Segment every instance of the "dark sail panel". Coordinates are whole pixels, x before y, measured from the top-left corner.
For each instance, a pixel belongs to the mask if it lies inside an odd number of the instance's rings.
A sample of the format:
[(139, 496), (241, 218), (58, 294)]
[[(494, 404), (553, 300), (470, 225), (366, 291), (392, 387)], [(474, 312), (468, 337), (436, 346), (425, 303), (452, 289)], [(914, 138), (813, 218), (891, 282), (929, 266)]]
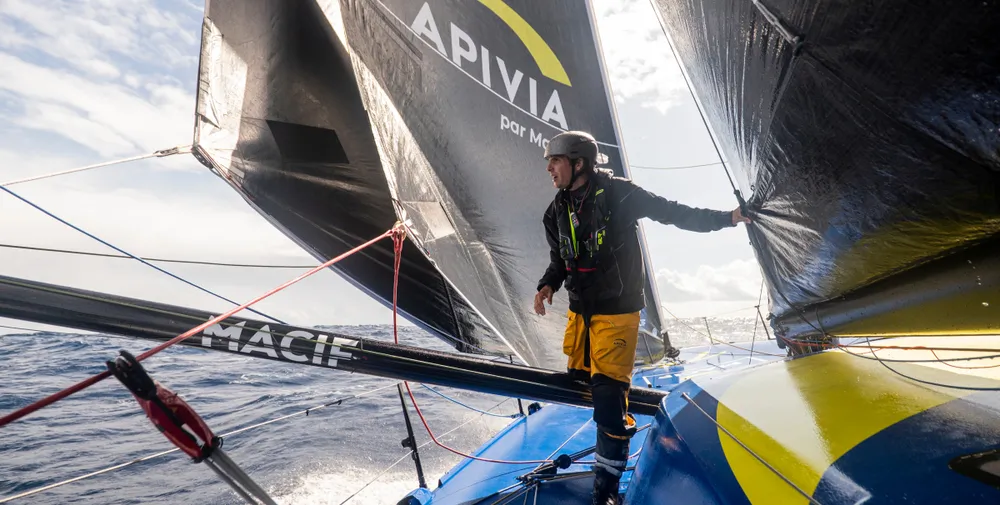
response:
[[(1000, 293), (997, 282), (979, 284), (975, 298), (922, 279), (948, 271), (954, 287), (977, 275), (994, 280), (993, 272), (975, 271), (971, 259), (964, 270), (938, 264), (950, 256), (1000, 233), (1000, 42), (1000, 7), (993, 2), (920, 3), (893, 1), (864, 4), (843, 1), (773, 2), (685, 0), (654, 3), (722, 148), (757, 219), (750, 231), (757, 257), (763, 267), (778, 328), (793, 336), (845, 330), (854, 334), (917, 333), (958, 333), (999, 328), (1000, 308), (988, 303)], [(909, 314), (932, 314), (936, 317), (892, 318), (886, 313), (902, 310)], [(977, 268), (997, 268), (995, 261)], [(920, 292), (907, 294), (907, 286)]]
[[(530, 304), (549, 257), (540, 216), (555, 194), (542, 157), (547, 139), (568, 128), (592, 131), (609, 159), (605, 166), (625, 176), (625, 163), (588, 2), (576, 1), (343, 0), (339, 2), (287, 1), (244, 2), (212, 0), (206, 12), (197, 140), (202, 155), (261, 213), (317, 257), (330, 257), (392, 226), (397, 218), (407, 221), (411, 231), (400, 281), (400, 305), (410, 319), (443, 337), (497, 353), (514, 352), (529, 364), (562, 368), (561, 341), (567, 307), (563, 298), (545, 318), (534, 315)], [(391, 301), (392, 254), (388, 244), (340, 268), (340, 272), (383, 302)], [(660, 320), (654, 293), (647, 281), (646, 342), (639, 346), (649, 360), (661, 357)]]
[[(313, 1), (226, 2), (215, 0), (206, 5), (199, 83), (196, 131), (196, 153), (217, 170), (256, 210), (317, 258), (332, 258), (384, 232), (397, 221), (365, 109), (355, 86), (349, 55), (336, 44), (328, 23)], [(487, 325), (410, 240), (404, 250), (399, 293), (403, 315), (416, 316), (428, 330), (456, 344), (457, 349), (507, 354), (511, 351), (493, 335)], [(386, 240), (341, 262), (341, 272), (358, 287), (391, 302), (393, 255), (392, 243)]]

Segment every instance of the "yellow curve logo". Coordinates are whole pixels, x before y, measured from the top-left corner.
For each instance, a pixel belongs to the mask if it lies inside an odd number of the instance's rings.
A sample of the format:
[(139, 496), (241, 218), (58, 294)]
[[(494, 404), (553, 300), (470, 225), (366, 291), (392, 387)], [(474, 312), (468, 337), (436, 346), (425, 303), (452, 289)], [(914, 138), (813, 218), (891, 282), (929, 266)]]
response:
[(556, 55), (535, 29), (528, 24), (526, 20), (501, 0), (479, 0), (479, 2), (496, 14), (515, 34), (528, 50), (543, 75), (566, 86), (572, 86), (569, 78), (563, 66)]

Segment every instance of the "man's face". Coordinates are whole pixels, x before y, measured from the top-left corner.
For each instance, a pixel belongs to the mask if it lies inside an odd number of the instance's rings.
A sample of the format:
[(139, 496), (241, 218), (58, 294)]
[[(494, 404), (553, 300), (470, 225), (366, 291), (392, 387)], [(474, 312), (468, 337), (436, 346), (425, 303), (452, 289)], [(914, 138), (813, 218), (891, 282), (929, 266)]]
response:
[(565, 189), (569, 187), (572, 172), (569, 160), (566, 156), (552, 156), (548, 158), (547, 170), (552, 178), (555, 189)]

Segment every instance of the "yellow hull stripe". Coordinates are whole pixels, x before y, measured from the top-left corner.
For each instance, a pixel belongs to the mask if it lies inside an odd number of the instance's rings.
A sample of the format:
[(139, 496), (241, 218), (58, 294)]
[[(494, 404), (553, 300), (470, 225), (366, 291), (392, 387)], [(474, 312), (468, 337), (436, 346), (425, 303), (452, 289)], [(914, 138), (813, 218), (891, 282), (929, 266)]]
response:
[[(721, 395), (717, 415), (718, 422), (802, 489), (812, 494), (830, 465), (861, 442), (882, 430), (909, 417), (969, 393), (965, 391), (922, 386), (891, 373), (876, 361), (864, 360), (836, 351), (768, 365), (730, 381)], [(720, 430), (719, 436), (723, 451), (737, 480), (752, 504), (808, 504), (808, 500), (789, 486)]]

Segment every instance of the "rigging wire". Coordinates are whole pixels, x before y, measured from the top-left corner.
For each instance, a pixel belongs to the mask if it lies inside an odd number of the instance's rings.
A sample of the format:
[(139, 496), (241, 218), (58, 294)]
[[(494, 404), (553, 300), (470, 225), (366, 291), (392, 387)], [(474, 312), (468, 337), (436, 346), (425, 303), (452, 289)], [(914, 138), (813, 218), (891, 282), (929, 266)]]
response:
[(393, 468), (412, 455), (415, 451), (411, 450), (397, 459), (397, 460), (385, 468), (373, 478), (366, 483), (360, 488), (343, 500), (337, 505), (343, 505), (347, 503), (356, 496), (387, 473)]
[(14, 326), (4, 325), (0, 325), (0, 328), (17, 330), (34, 332), (37, 333), (42, 332), (46, 332), (46, 330), (34, 329)]
[[(149, 257), (139, 257), (139, 259), (152, 262), (203, 265), (232, 267), (255, 268), (296, 269), (306, 269), (311, 268), (316, 265), (291, 265), (255, 264), (233, 263), (208, 261), (172, 259)], [(122, 259), (133, 259), (133, 256), (105, 253), (100, 253), (74, 250), (28, 246), (21, 245), (0, 243), (0, 248), (15, 249), (88, 256)]]
[(505, 415), (486, 412), (466, 404), (454, 398), (448, 396), (435, 389), (430, 387), (425, 384), (421, 384), (421, 386), (445, 399), (470, 410), (494, 417), (505, 418), (516, 418), (521, 416), (521, 414), (517, 414)]
[[(711, 314), (704, 316), (696, 316), (699, 318), (707, 317), (712, 318), (748, 311), (757, 307), (755, 306), (746, 306), (748, 307), (743, 307), (736, 309)], [(753, 316), (756, 317), (756, 314)]]
[[(944, 359), (940, 358), (930, 359), (899, 359), (883, 358), (879, 357), (873, 353), (867, 352), (861, 352), (857, 353), (849, 351), (845, 349), (839, 349), (846, 353), (858, 358), (875, 361), (883, 361), (891, 363), (905, 363), (909, 364), (932, 363), (942, 364), (948, 366), (954, 366), (947, 362), (958, 361), (969, 361), (995, 359), (1000, 359), (1000, 354), (994, 354), (983, 356), (968, 356)], [(961, 367), (955, 366), (955, 368), (966, 369), (993, 368), (1000, 367), (1000, 365), (991, 365), (980, 367)], [(934, 353), (932, 349), (925, 349), (930, 351)], [(867, 355), (872, 354), (872, 356)]]
[(152, 153), (85, 166), (48, 174), (28, 177), (10, 181), (0, 184), (0, 186), (8, 186), (50, 178), (114, 165), (156, 157), (163, 157), (190, 152), (192, 145), (180, 146), (167, 149), (159, 150)]
[[(26, 497), (117, 470), (179, 451), (181, 449), (175, 448), (145, 456), (82, 475), (6, 497), (0, 497), (0, 505), (17, 499)], [(345, 401), (359, 398), (395, 387), (399, 382), (365, 391), (354, 395), (342, 397), (319, 405), (224, 433), (219, 436), (226, 437), (239, 434), (295, 417), (303, 415), (307, 416), (312, 412), (332, 406), (340, 405)], [(473, 418), (448, 432), (449, 433), (477, 419)], [(426, 441), (424, 445), (431, 444)], [(411, 453), (407, 453), (402, 459)], [(502, 402), (494, 407), (498, 407)]]
[(722, 161), (709, 163), (691, 165), (669, 166), (650, 166), (636, 165), (630, 164), (629, 167), (634, 168), (652, 170), (678, 170), (694, 168), (698, 168), (719, 165), (723, 164)]
[(790, 479), (769, 463), (723, 426), (699, 405), (685, 392), (680, 396), (716, 425), (719, 430), (723, 432), (744, 449), (748, 453), (769, 469), (773, 473), (799, 493), (813, 505), (823, 505), (810, 494), (805, 491), (793, 482)]
[[(337, 505), (344, 505), (388, 472), (392, 468), (396, 466), (413, 453), (412, 449), (386, 468), (383, 471)], [(469, 419), (441, 435), (443, 437), (448, 435), (457, 430), (482, 417), (483, 416), (477, 416)], [(492, 410), (498, 407), (511, 399), (507, 398), (488, 409)], [(429, 440), (418, 446), (417, 450), (421, 449), (429, 445), (434, 442)]]
[[(884, 367), (894, 373), (909, 380), (929, 385), (947, 388), (974, 391), (1000, 391), (1000, 387), (988, 387), (966, 386), (952, 384), (948, 384), (925, 380), (910, 376), (891, 367), (884, 361), (876, 357), (877, 361)], [(873, 356), (875, 356), (873, 349), (872, 352)]]
[[(17, 495), (0, 498), (0, 504), (7, 503), (11, 501), (29, 496), (111, 472), (179, 451), (179, 447), (145, 456), (86, 474), (23, 492)], [(339, 405), (348, 400), (370, 395), (396, 386), (399, 382), (380, 387), (350, 396), (344, 397), (319, 405), (266, 421), (230, 431), (219, 435), (223, 437), (232, 436), (301, 415), (308, 415), (312, 412), (331, 406)], [(446, 436), (483, 416), (477, 416), (469, 419), (441, 435)], [(511, 399), (507, 398), (488, 409), (493, 410)], [(412, 450), (390, 466), (390, 468), (396, 465), (412, 453)], [(427, 441), (420, 445), (418, 449), (423, 448), (433, 442)], [(365, 488), (376, 480), (374, 478)]]
[[(379, 236), (344, 253), (285, 283), (261, 295), (254, 299), (209, 320), (137, 356), (136, 361), (141, 361), (201, 331), (230, 317), (234, 314), (288, 287), (317, 272), (326, 268), (383, 239), (397, 234), (397, 228), (393, 228)], [(0, 417), (0, 427), (10, 423), (42, 408), (82, 390), (111, 376), (110, 371), (105, 371), (76, 384), (44, 398), (5, 416)]]
[[(0, 186), (0, 190), (2, 190), (32, 207), (77, 231), (93, 239), (154, 269), (206, 293), (233, 304), (239, 303), (198, 285), (166, 270), (142, 259), (104, 240), (61, 218), (21, 196), (8, 188), (4, 186)], [(263, 313), (251, 308), (250, 311), (267, 318), (285, 325), (283, 321)]]
[[(462, 452), (445, 445), (439, 441), (432, 431), (418, 405), (407, 380), (404, 385), (416, 411), (430, 438), (440, 447), (459, 456), (479, 461), (506, 464), (540, 464), (551, 463), (551, 460), (511, 461), (476, 457)], [(393, 322), (394, 343), (399, 344), (397, 319), (398, 309), (398, 282), (405, 234), (401, 232), (393, 235), (394, 247), (394, 272), (392, 316)]]
[[(982, 369), (995, 368), (1000, 367), (1000, 364), (979, 366), (973, 366), (965, 367), (952, 364), (947, 361), (958, 360), (954, 359), (944, 360), (939, 357), (934, 349), (929, 349), (931, 353), (935, 356), (936, 360), (947, 366), (959, 369), (969, 370)], [(994, 358), (1000, 357), (1000, 354), (992, 356)], [(983, 357), (977, 357), (980, 359), (986, 359)]]
[[(750, 349), (744, 347), (739, 345), (716, 339), (704, 333), (690, 325), (673, 313), (664, 305), (661, 307), (676, 320), (681, 324), (698, 334), (709, 339), (711, 343), (715, 344), (715, 343), (735, 348), (744, 351), (750, 352)], [(758, 354), (779, 357), (784, 357), (784, 355), (774, 353), (770, 353), (758, 350), (754, 350), (753, 353)]]
[[(576, 393), (578, 391), (564, 387), (538, 383), (533, 381), (502, 376), (487, 372), (467, 370), (448, 365), (411, 358), (396, 356), (367, 349), (349, 347), (350, 352), (356, 354), (364, 354), (389, 358), (419, 365), (434, 367), (444, 370), (460, 371), (477, 375), (488, 378), (500, 378), (529, 385), (542, 386), (564, 392)], [(133, 304), (115, 300), (107, 300), (103, 298), (62, 290), (52, 287), (36, 287), (20, 283), (13, 280), (0, 278), (0, 283), (3, 283), (66, 295), (82, 299), (99, 301), (111, 304), (167, 315), (200, 323), (202, 319), (187, 314)], [(298, 336), (271, 330), (258, 329), (255, 331), (318, 345), (340, 349), (342, 345), (311, 338)]]
[[(717, 154), (722, 160), (721, 152), (710, 129), (700, 103), (694, 93), (692, 85), (681, 63), (669, 34), (661, 22), (661, 28), (667, 40), (668, 44), (688, 87), (689, 92), (694, 100), (700, 116)], [(872, 351), (872, 355), (887, 369), (901, 376), (920, 383), (950, 388), (970, 390), (1000, 390), (1000, 387), (994, 388), (982, 388), (967, 386), (951, 385), (922, 380), (907, 375), (889, 366)], [(833, 338), (840, 338), (815, 326), (801, 311), (797, 306), (793, 305), (779, 289), (774, 290), (783, 298), (788, 306), (795, 309), (806, 323), (821, 334)], [(739, 190), (736, 186), (726, 164), (722, 162), (727, 178), (745, 216), (745, 204)], [(749, 233), (752, 242), (756, 245), (756, 236), (754, 228), (750, 228)], [(761, 8), (758, 1), (754, 0), (754, 4)], [(845, 350), (849, 354), (860, 357), (856, 354)], [(786, 35), (787, 30), (783, 30), (781, 34)], [(762, 11), (766, 17), (770, 13)], [(780, 31), (784, 26), (776, 26)], [(785, 337), (777, 337), (787, 342)], [(837, 347), (844, 348), (837, 343)]]
[(706, 132), (708, 135), (719, 160), (718, 164), (722, 165), (724, 170), (742, 211), (745, 216), (746, 214), (745, 203), (730, 174), (727, 164), (721, 160), (724, 159), (703, 111), (701, 104), (693, 90), (693, 86), (688, 76), (674, 47), (673, 41), (663, 23), (660, 23), (661, 30), (665, 37), (669, 47), (685, 82), (698, 111)]

